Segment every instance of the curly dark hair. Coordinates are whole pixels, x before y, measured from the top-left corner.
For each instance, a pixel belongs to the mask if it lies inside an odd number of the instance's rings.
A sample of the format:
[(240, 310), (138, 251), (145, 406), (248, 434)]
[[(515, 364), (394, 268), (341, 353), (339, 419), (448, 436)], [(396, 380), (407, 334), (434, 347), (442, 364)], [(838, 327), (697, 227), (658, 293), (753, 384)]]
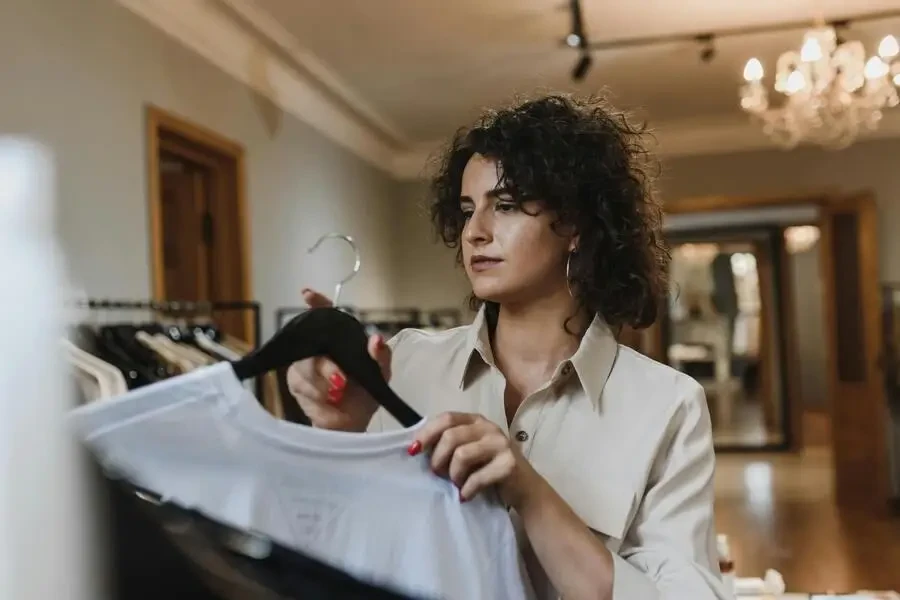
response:
[[(594, 96), (584, 98), (554, 94), (485, 113), (470, 127), (459, 130), (439, 158), (437, 170), (431, 181), (430, 215), (438, 234), (446, 245), (457, 250), (457, 262), (462, 263), (461, 237), (465, 219), (460, 207), (461, 176), (470, 158), (476, 153), (496, 160), (501, 167), (501, 183), (518, 203), (537, 198), (542, 209), (554, 211), (554, 226), (572, 226), (579, 235), (579, 247), (570, 260), (570, 282), (581, 306), (603, 317), (610, 326), (642, 328), (654, 324), (667, 289), (668, 251), (661, 232), (662, 211), (653, 192), (651, 170), (657, 167), (643, 144), (647, 128), (631, 124), (624, 113), (613, 109), (604, 99)], [(482, 302), (472, 296), (473, 309)]]

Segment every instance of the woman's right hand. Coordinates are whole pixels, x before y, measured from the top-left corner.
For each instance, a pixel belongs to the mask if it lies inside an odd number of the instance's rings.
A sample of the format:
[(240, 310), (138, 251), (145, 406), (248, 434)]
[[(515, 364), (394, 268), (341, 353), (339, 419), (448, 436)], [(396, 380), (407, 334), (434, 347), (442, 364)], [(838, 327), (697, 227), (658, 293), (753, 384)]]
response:
[[(288, 388), (314, 427), (332, 430), (364, 432), (379, 405), (360, 385), (348, 380), (335, 363), (324, 357), (315, 357), (296, 362), (289, 369), (287, 375)], [(368, 338), (368, 352), (379, 365), (386, 380), (390, 380), (391, 351), (380, 334)], [(319, 293), (305, 288), (302, 293), (305, 301), (311, 308), (332, 306), (331, 300)]]

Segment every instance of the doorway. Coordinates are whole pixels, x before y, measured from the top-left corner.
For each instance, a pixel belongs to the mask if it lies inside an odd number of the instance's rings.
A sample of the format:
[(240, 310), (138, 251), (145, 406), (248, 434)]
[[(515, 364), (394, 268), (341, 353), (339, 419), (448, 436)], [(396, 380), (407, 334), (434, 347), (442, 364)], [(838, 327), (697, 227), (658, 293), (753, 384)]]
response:
[[(153, 292), (155, 300), (194, 302), (226, 302), (251, 300), (249, 242), (244, 186), (244, 150), (241, 145), (153, 106), (147, 108), (148, 170), (151, 232)], [(214, 316), (222, 332), (254, 344), (252, 315), (225, 311)]]
[(784, 360), (785, 333), (780, 298), (780, 271), (782, 266), (777, 259), (780, 230), (774, 226), (714, 231), (681, 231), (667, 235), (672, 252), (668, 309), (663, 314), (662, 331), (665, 362), (696, 379), (704, 388), (709, 405), (716, 451), (785, 450), (790, 444), (790, 415), (787, 409)]
[[(701, 221), (719, 219), (716, 230), (725, 223), (739, 221), (744, 213), (763, 211), (811, 211), (812, 217), (806, 223), (813, 226), (820, 236), (816, 249), (821, 272), (820, 289), (792, 289), (791, 285), (782, 285), (781, 306), (795, 306), (790, 293), (807, 296), (818, 293), (821, 304), (824, 362), (818, 374), (825, 384), (824, 410), (831, 424), (830, 441), (836, 500), (839, 504), (885, 512), (891, 493), (887, 431), (888, 415), (882, 365), (883, 338), (879, 273), (877, 213), (873, 196), (868, 193), (852, 194), (822, 194), (799, 197), (731, 197), (715, 196), (685, 199), (668, 203), (665, 212), (673, 216), (696, 215)], [(797, 368), (796, 316), (792, 310), (782, 310), (784, 328), (788, 333), (785, 354), (790, 450), (804, 449), (800, 395), (800, 372)], [(658, 360), (666, 360), (664, 323), (655, 325), (645, 336), (645, 352)], [(779, 281), (790, 281), (792, 263), (785, 243), (774, 257), (784, 266)]]

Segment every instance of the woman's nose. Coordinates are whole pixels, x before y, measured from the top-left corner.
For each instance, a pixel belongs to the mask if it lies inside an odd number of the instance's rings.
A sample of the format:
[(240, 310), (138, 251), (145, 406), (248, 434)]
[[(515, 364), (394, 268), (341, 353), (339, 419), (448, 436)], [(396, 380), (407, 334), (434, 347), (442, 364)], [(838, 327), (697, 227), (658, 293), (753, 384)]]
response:
[(466, 224), (463, 232), (465, 241), (471, 244), (482, 244), (490, 242), (492, 237), (491, 230), (490, 215), (482, 211), (475, 210), (472, 214)]

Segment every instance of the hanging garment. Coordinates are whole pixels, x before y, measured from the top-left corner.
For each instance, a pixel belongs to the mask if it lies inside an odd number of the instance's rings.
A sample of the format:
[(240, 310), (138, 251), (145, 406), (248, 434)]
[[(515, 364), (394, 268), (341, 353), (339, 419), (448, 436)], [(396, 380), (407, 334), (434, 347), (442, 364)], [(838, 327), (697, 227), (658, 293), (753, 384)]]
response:
[[(65, 355), (69, 364), (76, 369), (76, 379), (80, 382), (86, 398), (90, 401), (107, 398), (126, 393), (128, 389), (124, 376), (117, 368), (76, 346), (69, 339), (62, 339), (61, 343)], [(89, 379), (95, 380), (95, 384), (89, 381)]]
[(194, 334), (195, 340), (199, 347), (219, 360), (232, 361), (240, 360), (242, 355), (227, 347), (217, 342), (201, 330), (197, 330)]
[(416, 428), (378, 434), (357, 434), (319, 430), (274, 419), (242, 385), (226, 362), (138, 389), (114, 401), (80, 407), (73, 412), (72, 420), (80, 436), (107, 467), (123, 474), (136, 484), (180, 505), (193, 507), (206, 516), (242, 530), (259, 532), (278, 544), (309, 555), (374, 585), (385, 586), (421, 598), (516, 600), (532, 597), (517, 549), (514, 532), (505, 508), (488, 493), (462, 504), (454, 484), (431, 473), (427, 456), (410, 457), (406, 451)]

